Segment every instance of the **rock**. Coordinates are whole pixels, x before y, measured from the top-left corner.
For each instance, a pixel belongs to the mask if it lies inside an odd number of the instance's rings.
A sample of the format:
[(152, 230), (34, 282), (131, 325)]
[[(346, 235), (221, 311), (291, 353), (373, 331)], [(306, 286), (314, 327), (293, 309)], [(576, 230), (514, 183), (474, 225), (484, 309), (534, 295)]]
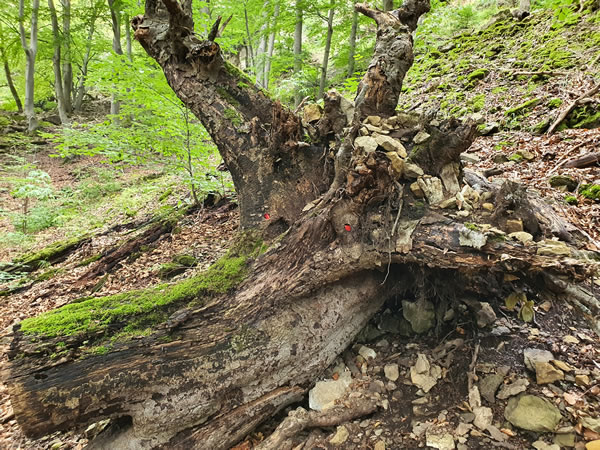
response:
[(403, 311), (403, 316), (411, 325), (414, 332), (419, 334), (427, 331), (435, 325), (435, 312), (434, 305), (426, 300), (422, 299), (416, 302), (402, 301)]
[(590, 383), (590, 377), (587, 375), (576, 375), (575, 378), (575, 383), (580, 386), (588, 386)]
[(466, 435), (472, 428), (472, 425), (465, 423), (460, 422), (462, 423), (459, 423), (455, 430), (455, 434), (458, 436), (462, 436)]
[(370, 115), (372, 116), (367, 116), (363, 123), (368, 124), (370, 124), (374, 126), (380, 126), (381, 122), (381, 118), (380, 116)]
[(470, 120), (477, 124), (483, 124), (485, 120), (484, 115), (478, 112), (474, 112), (476, 113), (472, 113), (469, 117)]
[(469, 406), (473, 409), (481, 406), (481, 398), (479, 390), (477, 386), (472, 386), (468, 393)]
[(524, 244), (526, 244), (533, 241), (533, 236), (529, 233), (522, 231), (518, 232), (513, 232), (509, 234), (509, 238), (510, 237)]
[(481, 395), (488, 403), (493, 404), (495, 401), (495, 394), (499, 387), (503, 383), (504, 377), (500, 374), (494, 374), (486, 376), (480, 383), (479, 387)]
[(541, 256), (571, 256), (571, 250), (566, 243), (559, 241), (545, 240), (537, 243), (538, 247), (537, 250), (537, 254)]
[(438, 205), (441, 209), (445, 209), (456, 208), (457, 206), (455, 197), (451, 197), (449, 198), (444, 200)]
[(430, 391), (437, 382), (437, 379), (441, 378), (441, 367), (432, 364), (431, 366), (427, 358), (424, 354), (418, 354), (417, 362), (410, 369), (410, 374), (412, 383), (421, 389), (426, 393)]
[(493, 419), (493, 413), (491, 408), (487, 407), (480, 407), (482, 406), (472, 409), (475, 416), (473, 423), (476, 427), (482, 430), (486, 430), (492, 423)]
[(509, 161), (506, 155), (502, 153), (497, 153), (499, 154), (494, 155), (492, 159), (493, 162), (497, 164), (503, 164)]
[(389, 131), (384, 130), (381, 128), (370, 124), (366, 124), (365, 127), (369, 131), (373, 134), (389, 134)]
[(477, 155), (473, 153), (464, 152), (460, 154), (460, 160), (464, 163), (471, 164), (475, 164), (479, 162), (481, 158)]
[(417, 182), (424, 193), (427, 200), (431, 205), (436, 205), (443, 201), (444, 197), (442, 183), (440, 179), (436, 177), (433, 177), (426, 175), (418, 178)]
[(480, 195), (477, 191), (467, 184), (465, 184), (461, 190), (461, 192), (456, 194), (457, 202), (457, 206), (461, 209), (471, 210), (479, 208), (480, 199)]
[(501, 431), (496, 427), (492, 425), (489, 425), (486, 429), (491, 436), (497, 441), (502, 442), (508, 439), (508, 436)]
[(419, 131), (415, 136), (414, 135), (413, 142), (418, 145), (423, 143), (427, 141), (430, 137), (430, 136), (427, 132), (423, 131)]
[(528, 380), (524, 378), (521, 378), (510, 384), (505, 385), (501, 387), (500, 391), (497, 396), (498, 399), (504, 400), (508, 398), (519, 394), (522, 392), (524, 392), (529, 384)]
[(364, 152), (368, 153), (376, 151), (378, 146), (377, 142), (373, 137), (369, 136), (360, 136), (355, 139), (354, 143), (355, 147)]
[(390, 161), (391, 162), (391, 166), (395, 177), (398, 178), (402, 176), (404, 169), (404, 160), (400, 158), (398, 154), (395, 152), (387, 152), (386, 155)]
[(600, 440), (594, 440), (587, 443), (586, 444), (585, 449), (588, 450), (600, 450)]
[(528, 348), (523, 351), (524, 359), (525, 366), (530, 370), (535, 371), (535, 364), (538, 362), (549, 362), (555, 359), (553, 354), (547, 350), (532, 348)]
[(523, 223), (521, 219), (514, 219), (510, 220), (506, 220), (506, 229), (507, 233), (521, 232), (524, 231), (523, 227)]
[(309, 407), (314, 410), (320, 411), (325, 410), (334, 406), (336, 400), (342, 398), (351, 382), (351, 377), (350, 372), (343, 372), (337, 380), (318, 381), (313, 388), (309, 392)]
[(486, 136), (493, 134), (499, 131), (499, 124), (496, 122), (492, 122), (484, 126), (478, 127), (478, 129), (481, 135)]
[(535, 159), (535, 155), (531, 152), (523, 149), (524, 150), (518, 150), (516, 153), (526, 160), (531, 161), (531, 160)]
[(563, 337), (563, 342), (567, 343), (568, 344), (578, 344), (581, 342), (576, 337), (569, 335), (567, 335)]
[(337, 429), (336, 434), (329, 440), (330, 444), (335, 445), (340, 445), (344, 443), (348, 439), (349, 435), (349, 433), (345, 426), (341, 425), (343, 426), (338, 426)]
[(426, 432), (426, 445), (433, 448), (443, 450), (450, 450), (455, 449), (455, 444), (453, 436), (449, 433), (442, 430), (437, 429), (434, 427), (429, 427)]
[(495, 313), (493, 309), (489, 303), (485, 302), (480, 302), (481, 306), (481, 310), (477, 311), (476, 316), (477, 324), (479, 328), (483, 328), (495, 322), (497, 318)]
[(386, 448), (385, 442), (380, 440), (374, 445), (373, 450), (385, 450)]
[(379, 146), (383, 147), (387, 151), (392, 152), (396, 152), (400, 157), (405, 158), (407, 157), (407, 153), (405, 148), (402, 143), (395, 139), (385, 135), (373, 135), (374, 139), (375, 139)]
[(524, 395), (510, 399), (504, 413), (505, 418), (512, 424), (519, 428), (531, 431), (540, 432), (551, 432), (555, 430), (562, 417), (557, 407), (547, 400), (533, 395)]
[(303, 109), (303, 118), (306, 123), (316, 122), (321, 118), (322, 114), (322, 108), (317, 104), (313, 103), (311, 104), (307, 104)]
[(543, 441), (539, 440), (532, 443), (532, 447), (533, 447), (538, 450), (560, 450), (559, 446), (555, 444), (549, 444)]
[(374, 350), (370, 348), (365, 346), (361, 346), (359, 349), (358, 353), (367, 361), (370, 359), (375, 359), (377, 355), (375, 351)]
[[(410, 185), (410, 188), (414, 195), (418, 198), (424, 198), (425, 195), (423, 191), (420, 187), (418, 183), (419, 182), (415, 182)], [(406, 164), (405, 166), (405, 175), (406, 173)]]
[(495, 208), (494, 204), (490, 203), (484, 203), (480, 206), (482, 206), (482, 210), (483, 209), (490, 212), (494, 210)]
[(597, 433), (600, 433), (600, 418), (584, 417), (581, 420), (581, 422), (584, 427), (589, 429)]
[(575, 443), (575, 433), (565, 433), (561, 434), (556, 434), (554, 438), (553, 443), (561, 447), (574, 447)]
[(562, 361), (558, 360), (552, 360), (551, 363), (556, 367), (564, 372), (569, 372), (573, 371), (573, 368), (567, 364)]
[(389, 364), (384, 366), (384, 373), (387, 379), (391, 381), (396, 381), (399, 377), (399, 371), (398, 364)]
[(560, 175), (556, 175), (549, 179), (549, 183), (553, 188), (565, 187), (565, 189), (572, 192), (576, 189), (578, 185), (578, 181), (573, 178), (569, 176)]
[(454, 195), (460, 191), (460, 185), (457, 177), (459, 173), (459, 167), (454, 163), (450, 163), (445, 165), (440, 172), (440, 177), (442, 181), (444, 187), (449, 194)]
[(536, 380), (537, 384), (545, 384), (552, 383), (556, 381), (564, 379), (564, 372), (561, 370), (556, 368), (548, 362), (536, 362), (535, 367), (536, 376)]
[(404, 177), (408, 179), (416, 179), (419, 177), (424, 175), (424, 173), (422, 169), (417, 165), (413, 163), (408, 163), (408, 161), (405, 165), (404, 170)]

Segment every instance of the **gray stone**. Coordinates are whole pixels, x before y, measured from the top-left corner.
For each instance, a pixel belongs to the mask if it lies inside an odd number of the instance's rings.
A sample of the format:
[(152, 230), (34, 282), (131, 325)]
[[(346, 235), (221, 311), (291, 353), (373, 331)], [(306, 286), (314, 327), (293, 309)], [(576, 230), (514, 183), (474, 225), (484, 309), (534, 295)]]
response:
[(565, 376), (563, 371), (555, 367), (549, 362), (542, 362), (538, 361), (535, 365), (536, 379), (537, 384), (545, 384), (552, 383), (559, 380), (563, 380)]
[(600, 433), (600, 418), (584, 417), (581, 420), (581, 422), (584, 427), (589, 429), (597, 433)]
[(424, 175), (424, 173), (422, 169), (417, 165), (413, 163), (406, 163), (404, 169), (404, 176), (408, 179), (416, 179), (419, 177)]
[(465, 163), (470, 164), (475, 164), (479, 162), (480, 161), (480, 157), (473, 153), (469, 153), (465, 152), (460, 154), (460, 160)]
[[(413, 183), (411, 183), (410, 188), (414, 195), (418, 198), (424, 198), (425, 195), (423, 191), (420, 187), (417, 181)], [(405, 169), (405, 173), (406, 171), (406, 164), (404, 165)]]
[(549, 444), (541, 440), (539, 440), (532, 443), (532, 447), (536, 449), (537, 450), (560, 450), (560, 447), (556, 444)]
[(400, 157), (405, 158), (407, 157), (407, 153), (405, 148), (402, 143), (395, 139), (389, 136), (383, 135), (374, 135), (373, 138), (375, 139), (379, 146), (383, 147), (387, 151), (392, 152), (396, 152)]
[(384, 366), (384, 373), (387, 379), (391, 381), (396, 381), (399, 377), (399, 371), (398, 364), (389, 364)]
[(342, 398), (351, 382), (351, 377), (350, 372), (343, 372), (337, 380), (320, 381), (316, 383), (314, 388), (309, 391), (309, 407), (314, 410), (320, 411), (325, 410), (334, 406), (336, 400)]
[(335, 445), (340, 445), (344, 443), (348, 439), (349, 435), (349, 433), (345, 426), (338, 426), (337, 429), (336, 434), (329, 440), (330, 444)]
[(535, 364), (538, 362), (549, 362), (555, 359), (553, 354), (549, 351), (541, 349), (533, 348), (528, 348), (523, 351), (524, 359), (525, 366), (531, 371), (535, 371)]
[(506, 230), (509, 234), (511, 233), (520, 232), (524, 231), (523, 227), (523, 223), (521, 219), (512, 219), (506, 221)]
[(487, 124), (479, 129), (479, 131), (483, 136), (487, 136), (495, 133), (499, 131), (499, 124), (496, 122), (492, 122), (488, 124)]
[(413, 142), (418, 145), (423, 143), (427, 141), (430, 137), (430, 136), (427, 132), (423, 131), (421, 131), (417, 133), (413, 139)]
[(321, 107), (316, 103), (306, 105), (303, 109), (303, 116), (305, 123), (309, 123), (318, 121), (321, 117), (322, 113)]
[(557, 407), (547, 400), (533, 395), (524, 395), (510, 399), (504, 413), (505, 418), (512, 424), (517, 427), (523, 429), (536, 432), (551, 432), (555, 430), (562, 417)]
[(390, 161), (393, 172), (395, 177), (398, 178), (403, 175), (405, 162), (396, 152), (386, 152), (386, 155)]
[(488, 403), (493, 404), (495, 401), (495, 394), (499, 387), (502, 383), (504, 378), (501, 374), (491, 374), (482, 379), (479, 386), (481, 395)]
[(512, 383), (502, 386), (497, 396), (498, 399), (504, 400), (508, 398), (519, 394), (525, 391), (528, 385), (529, 385), (529, 381), (525, 378), (521, 378)]
[(440, 172), (440, 177), (446, 191), (452, 195), (454, 195), (460, 191), (460, 185), (458, 181), (457, 175), (459, 171), (456, 163), (450, 163), (445, 165)]
[(493, 309), (489, 303), (485, 302), (480, 302), (481, 306), (481, 310), (477, 311), (476, 316), (477, 324), (479, 328), (483, 328), (495, 322), (497, 317)]
[(434, 305), (426, 300), (422, 299), (416, 302), (402, 301), (403, 311), (403, 316), (411, 325), (414, 332), (419, 334), (427, 331), (435, 325), (435, 312)]
[(380, 126), (381, 122), (381, 117), (379, 116), (370, 115), (372, 116), (367, 116), (364, 122), (364, 123), (373, 125), (374, 126)]
[(575, 446), (575, 433), (570, 432), (572, 433), (556, 434), (554, 438), (553, 443), (560, 446), (561, 447), (566, 447), (570, 448)]
[(481, 407), (474, 408), (473, 412), (475, 416), (473, 423), (476, 427), (482, 430), (486, 430), (488, 426), (492, 425), (493, 415), (492, 409), (488, 407), (484, 407), (480, 406)]
[(370, 348), (365, 346), (361, 346), (358, 352), (364, 359), (368, 361), (370, 359), (375, 359), (377, 355), (375, 351), (374, 350)]
[(508, 436), (502, 432), (496, 427), (492, 425), (489, 425), (486, 429), (491, 436), (497, 441), (502, 442), (508, 439)]
[(369, 136), (360, 136), (355, 139), (354, 143), (355, 147), (364, 152), (368, 153), (376, 151), (378, 146), (377, 142), (373, 137)]
[(486, 244), (488, 239), (487, 235), (477, 230), (473, 230), (464, 226), (459, 230), (459, 245), (464, 246), (471, 247), (476, 249), (480, 249)]
[(412, 383), (421, 389), (426, 393), (430, 391), (436, 384), (438, 379), (441, 378), (441, 367), (432, 364), (431, 366), (425, 354), (418, 354), (417, 360), (414, 366), (411, 366), (410, 371), (411, 379)]
[(433, 448), (441, 450), (451, 450), (455, 449), (455, 444), (453, 436), (449, 433), (442, 430), (437, 429), (434, 427), (429, 427), (426, 432), (426, 445)]

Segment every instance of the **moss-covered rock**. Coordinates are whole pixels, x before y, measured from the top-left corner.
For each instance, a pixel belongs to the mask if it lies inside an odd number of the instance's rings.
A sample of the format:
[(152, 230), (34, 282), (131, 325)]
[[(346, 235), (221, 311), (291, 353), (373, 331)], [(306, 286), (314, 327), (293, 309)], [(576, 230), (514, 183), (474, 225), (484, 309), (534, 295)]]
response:
[(585, 184), (579, 187), (579, 194), (586, 198), (597, 201), (600, 201), (600, 185), (596, 184)]
[(569, 176), (561, 175), (552, 176), (549, 180), (550, 185), (555, 188), (559, 188), (563, 187), (567, 190), (571, 192), (575, 191), (578, 185), (578, 181)]
[(467, 80), (472, 81), (481, 80), (485, 78), (489, 72), (489, 69), (481, 68), (480, 68), (470, 72), (467, 76)]

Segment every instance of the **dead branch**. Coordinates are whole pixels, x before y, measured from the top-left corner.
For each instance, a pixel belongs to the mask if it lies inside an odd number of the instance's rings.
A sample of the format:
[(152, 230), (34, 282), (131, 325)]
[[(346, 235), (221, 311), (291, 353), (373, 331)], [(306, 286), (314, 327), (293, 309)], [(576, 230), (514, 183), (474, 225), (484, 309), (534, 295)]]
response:
[(564, 166), (568, 168), (583, 168), (592, 166), (598, 164), (600, 161), (600, 152), (595, 152), (593, 153), (589, 153), (585, 155), (567, 160)]
[(231, 14), (223, 23), (220, 28), (218, 32), (217, 37), (221, 37), (224, 31), (224, 30), (231, 20), (233, 16), (233, 14)]
[(594, 87), (579, 97), (574, 101), (560, 114), (556, 120), (550, 127), (546, 135), (552, 135), (555, 130), (565, 119), (574, 108), (579, 105), (582, 100), (594, 96), (600, 89), (600, 84)]
[[(587, 144), (592, 142), (594, 139), (589, 139), (578, 144), (570, 150), (563, 156), (559, 162), (554, 168), (549, 171), (547, 175), (551, 175), (564, 165), (575, 160), (582, 158), (580, 157), (569, 159), (568, 160), (568, 156), (573, 153), (580, 148)], [(566, 167), (572, 167), (571, 165)], [(572, 166), (575, 167), (577, 166)]]
[(289, 413), (289, 414), (269, 437), (258, 446), (256, 450), (277, 450), (290, 447), (289, 442), (295, 435), (307, 428), (328, 427), (332, 427), (351, 420), (371, 414), (376, 411), (377, 407), (376, 402), (371, 399), (361, 398), (363, 399), (353, 399), (348, 402), (349, 407), (339, 406), (323, 411), (308, 411), (301, 407)]

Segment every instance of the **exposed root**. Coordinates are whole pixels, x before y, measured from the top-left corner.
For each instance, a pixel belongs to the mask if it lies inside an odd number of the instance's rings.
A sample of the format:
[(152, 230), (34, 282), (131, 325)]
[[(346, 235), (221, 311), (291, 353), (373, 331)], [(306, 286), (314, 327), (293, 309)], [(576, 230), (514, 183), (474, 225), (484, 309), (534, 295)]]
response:
[(332, 427), (348, 421), (374, 413), (378, 409), (375, 400), (362, 398), (360, 399), (351, 399), (345, 404), (348, 406), (337, 406), (325, 411), (308, 411), (301, 407), (290, 412), (288, 416), (267, 439), (260, 444), (257, 448), (259, 450), (275, 450), (290, 449), (293, 447), (292, 438), (302, 431), (308, 428), (327, 427)]

